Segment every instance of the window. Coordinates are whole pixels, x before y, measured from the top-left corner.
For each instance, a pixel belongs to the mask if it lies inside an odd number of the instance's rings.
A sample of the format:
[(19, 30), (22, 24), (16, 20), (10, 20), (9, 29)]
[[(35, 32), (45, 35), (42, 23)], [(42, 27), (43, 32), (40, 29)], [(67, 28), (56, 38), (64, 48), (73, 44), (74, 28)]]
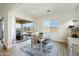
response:
[(55, 19), (51, 19), (49, 20), (45, 20), (44, 23), (44, 32), (57, 32), (58, 30), (59, 24), (59, 20)]
[(45, 20), (44, 23), (44, 27), (43, 31), (46, 32), (50, 32), (50, 21), (49, 20)]
[(34, 25), (33, 24), (35, 23), (26, 23), (28, 24), (23, 24), (23, 28), (26, 30), (23, 31), (32, 31), (33, 33), (33, 29)]
[(22, 24), (16, 23), (16, 30), (19, 31), (27, 32), (28, 31), (32, 31), (33, 33), (34, 29), (34, 23), (32, 22), (33, 23), (28, 23)]
[(50, 20), (50, 29), (51, 27), (50, 31), (53, 32), (58, 32), (59, 22), (59, 20)]

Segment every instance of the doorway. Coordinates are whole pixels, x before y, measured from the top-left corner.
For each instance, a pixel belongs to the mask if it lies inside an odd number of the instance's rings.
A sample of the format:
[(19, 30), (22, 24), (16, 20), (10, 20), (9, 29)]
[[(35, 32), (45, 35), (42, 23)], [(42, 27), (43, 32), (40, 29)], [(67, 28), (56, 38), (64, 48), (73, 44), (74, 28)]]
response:
[(35, 32), (34, 31), (34, 22), (29, 20), (21, 19), (23, 18), (16, 17), (16, 43), (24, 42), (25, 41), (31, 39), (31, 33)]

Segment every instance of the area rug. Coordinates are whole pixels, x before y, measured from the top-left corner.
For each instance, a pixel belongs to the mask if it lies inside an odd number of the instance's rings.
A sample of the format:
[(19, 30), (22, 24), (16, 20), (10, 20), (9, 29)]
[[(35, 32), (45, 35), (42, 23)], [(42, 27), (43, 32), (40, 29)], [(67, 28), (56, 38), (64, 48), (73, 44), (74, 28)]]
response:
[(47, 47), (47, 51), (45, 47), (43, 47), (42, 46), (42, 51), (41, 53), (39, 45), (36, 49), (36, 47), (31, 48), (31, 47), (30, 43), (29, 45), (24, 45), (26, 46), (21, 47), (21, 49), (24, 53), (29, 55), (30, 56), (49, 56), (53, 48), (53, 47), (52, 43), (49, 43), (46, 47)]

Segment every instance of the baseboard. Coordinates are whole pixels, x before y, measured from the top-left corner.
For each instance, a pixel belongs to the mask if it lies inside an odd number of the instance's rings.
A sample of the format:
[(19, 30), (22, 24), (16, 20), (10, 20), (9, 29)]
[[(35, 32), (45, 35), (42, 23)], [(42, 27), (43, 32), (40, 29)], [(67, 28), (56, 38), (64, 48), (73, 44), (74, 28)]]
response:
[(64, 41), (54, 40), (52, 40), (56, 42), (67, 43), (67, 41)]

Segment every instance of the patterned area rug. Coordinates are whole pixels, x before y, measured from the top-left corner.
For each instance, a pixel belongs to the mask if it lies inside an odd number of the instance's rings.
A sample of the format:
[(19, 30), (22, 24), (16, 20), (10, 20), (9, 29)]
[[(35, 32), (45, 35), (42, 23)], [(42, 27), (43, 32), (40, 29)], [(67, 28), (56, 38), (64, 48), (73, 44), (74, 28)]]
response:
[[(31, 45), (29, 44), (29, 45), (24, 46), (21, 49), (24, 53), (28, 54), (29, 56), (50, 56), (53, 46), (51, 42), (44, 47), (42, 48), (42, 51), (40, 50), (40, 46), (39, 46), (36, 48), (36, 47), (31, 48)], [(45, 48), (45, 47), (47, 47)], [(46, 48), (48, 48), (46, 49)]]

